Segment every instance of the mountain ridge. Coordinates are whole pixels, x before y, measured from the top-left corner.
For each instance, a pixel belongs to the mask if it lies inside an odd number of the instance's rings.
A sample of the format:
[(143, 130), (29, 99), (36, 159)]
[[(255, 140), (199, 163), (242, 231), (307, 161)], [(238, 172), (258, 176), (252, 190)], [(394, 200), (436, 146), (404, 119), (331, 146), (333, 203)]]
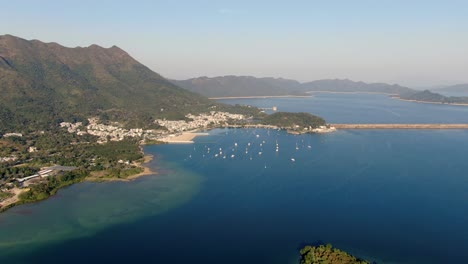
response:
[(300, 83), (299, 81), (289, 79), (269, 77), (262, 77), (226, 75), (227, 76), (208, 77), (204, 76), (185, 80), (170, 80), (175, 84), (190, 91), (199, 93), (208, 97), (250, 96), (265, 96), (288, 95), (304, 95), (309, 92), (318, 91), (341, 92), (372, 92), (392, 94), (402, 94), (416, 92), (413, 89), (396, 84), (376, 83), (367, 83), (360, 81), (354, 81), (347, 79), (326, 79)]
[(88, 116), (111, 111), (110, 115), (127, 115), (128, 119), (137, 116), (153, 117), (157, 116), (166, 117), (182, 117), (187, 113), (205, 109), (216, 104), (209, 99), (176, 86), (160, 75), (137, 61), (126, 52), (115, 45), (109, 48), (105, 48), (94, 44), (87, 47), (68, 48), (54, 42), (47, 43), (36, 40), (27, 40), (10, 35), (2, 35), (0, 39), (0, 90), (2, 94), (0, 101), (0, 106), (22, 120), (28, 120), (36, 124), (70, 118), (84, 118)]

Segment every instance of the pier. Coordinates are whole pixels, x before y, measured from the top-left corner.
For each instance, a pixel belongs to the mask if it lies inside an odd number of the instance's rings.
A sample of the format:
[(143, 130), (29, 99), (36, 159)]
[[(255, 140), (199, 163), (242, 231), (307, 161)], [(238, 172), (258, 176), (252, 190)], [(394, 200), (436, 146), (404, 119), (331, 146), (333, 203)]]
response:
[(337, 129), (468, 129), (468, 124), (329, 124)]

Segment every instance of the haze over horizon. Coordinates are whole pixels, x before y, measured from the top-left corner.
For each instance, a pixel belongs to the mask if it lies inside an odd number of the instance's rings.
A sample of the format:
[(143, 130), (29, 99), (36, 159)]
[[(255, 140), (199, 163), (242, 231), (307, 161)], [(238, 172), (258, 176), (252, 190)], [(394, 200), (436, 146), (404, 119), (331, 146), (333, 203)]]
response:
[(262, 77), (279, 77), (298, 80), (302, 82), (320, 79), (351, 79), (357, 81), (396, 83), (411, 87), (446, 85), (468, 82), (466, 71), (468, 67), (468, 34), (466, 30), (468, 26), (468, 3), (463, 1), (381, 1), (377, 3), (373, 1), (296, 1), (285, 3), (266, 1), (196, 1), (140, 1), (136, 4), (122, 1), (101, 1), (97, 3), (87, 0), (73, 6), (57, 1), (38, 2), (29, 0), (2, 3), (4, 13), (0, 18), (0, 34), (9, 34), (24, 38), (58, 43), (68, 47), (85, 46), (95, 44), (105, 47), (116, 45), (125, 50), (136, 59), (167, 78), (184, 79), (201, 76), (244, 75)]

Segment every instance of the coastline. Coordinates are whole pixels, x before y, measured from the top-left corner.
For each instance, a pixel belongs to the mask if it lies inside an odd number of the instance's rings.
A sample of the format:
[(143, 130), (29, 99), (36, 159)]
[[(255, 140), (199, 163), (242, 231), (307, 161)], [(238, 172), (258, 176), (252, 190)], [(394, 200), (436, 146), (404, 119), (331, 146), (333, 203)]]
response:
[[(145, 154), (142, 163), (134, 163), (134, 165), (138, 167), (143, 169), (143, 171), (137, 174), (132, 175), (125, 178), (114, 178), (116, 177), (109, 178), (94, 176), (90, 176), (86, 177), (83, 181), (94, 182), (111, 182), (116, 181), (129, 182), (145, 176), (153, 175), (157, 175), (158, 173), (150, 168), (146, 164), (152, 161), (154, 157), (153, 155)], [(29, 188), (21, 189), (16, 187), (11, 190), (11, 193), (14, 195), (0, 202), (0, 213), (4, 212), (11, 208), (15, 207), (15, 206), (23, 204), (19, 198), (20, 195), (24, 193), (29, 191)], [(42, 200), (32, 202), (34, 203), (42, 201)]]
[(355, 92), (331, 91), (310, 91), (305, 93), (311, 93), (309, 94), (316, 93), (322, 93), (339, 94), (379, 94), (393, 96), (397, 96), (398, 94), (391, 93), (377, 92), (358, 92), (360, 91)]
[(402, 101), (418, 103), (431, 104), (449, 105), (460, 106), (468, 106), (468, 104), (460, 103), (448, 103), (440, 102), (422, 101), (418, 100), (404, 99), (398, 96), (390, 96), (390, 98)]
[(210, 97), (209, 99), (215, 100), (232, 99), (257, 99), (276, 98), (305, 98), (314, 97), (310, 95), (281, 95), (279, 96), (243, 96), (225, 97)]
[(138, 167), (143, 169), (143, 171), (137, 174), (131, 175), (126, 178), (122, 178), (110, 177), (109, 178), (96, 176), (88, 176), (85, 180), (85, 181), (94, 182), (115, 182), (113, 181), (129, 182), (145, 176), (154, 175), (158, 175), (157, 171), (152, 170), (149, 166), (145, 165), (148, 163), (153, 160), (154, 156), (153, 155), (145, 154), (143, 160), (144, 158), (143, 162), (134, 165)]

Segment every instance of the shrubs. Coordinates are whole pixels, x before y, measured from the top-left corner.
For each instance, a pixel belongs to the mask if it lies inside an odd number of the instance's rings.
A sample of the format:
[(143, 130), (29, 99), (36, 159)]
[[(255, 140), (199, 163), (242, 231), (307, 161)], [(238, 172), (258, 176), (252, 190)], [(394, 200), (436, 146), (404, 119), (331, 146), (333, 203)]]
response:
[(300, 251), (301, 257), (301, 264), (362, 264), (369, 264), (369, 262), (359, 259), (345, 252), (333, 247), (330, 243), (325, 246), (324, 245), (316, 246), (306, 246)]

